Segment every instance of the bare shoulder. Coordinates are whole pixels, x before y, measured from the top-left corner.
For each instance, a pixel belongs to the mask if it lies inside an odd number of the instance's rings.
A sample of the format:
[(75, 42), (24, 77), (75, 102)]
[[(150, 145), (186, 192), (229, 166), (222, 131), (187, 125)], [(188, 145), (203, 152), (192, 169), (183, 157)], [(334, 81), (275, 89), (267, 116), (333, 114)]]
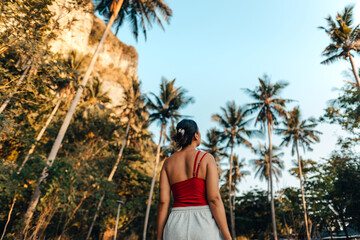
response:
[(163, 167), (164, 168), (166, 169), (169, 164), (171, 164), (172, 161), (173, 163), (173, 161), (177, 156), (176, 157), (177, 153), (175, 153), (173, 154), (164, 160)]
[(208, 153), (205, 152), (206, 155), (205, 155), (203, 160), (201, 160), (207, 163), (205, 164), (209, 164), (210, 162), (210, 164), (215, 163), (215, 159), (212, 154)]

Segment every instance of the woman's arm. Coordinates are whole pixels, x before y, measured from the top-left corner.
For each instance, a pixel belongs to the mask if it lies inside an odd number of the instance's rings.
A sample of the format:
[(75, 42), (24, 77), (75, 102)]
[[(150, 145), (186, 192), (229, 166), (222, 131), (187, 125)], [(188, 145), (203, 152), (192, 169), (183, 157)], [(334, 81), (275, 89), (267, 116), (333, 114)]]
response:
[(160, 175), (160, 180), (159, 189), (160, 187), (159, 195), (159, 199), (157, 217), (157, 240), (162, 240), (163, 230), (167, 217), (170, 200), (170, 196), (171, 190), (170, 185), (167, 174), (165, 169), (166, 161), (165, 161), (162, 168)]
[(229, 230), (226, 218), (224, 206), (220, 195), (219, 188), (219, 182), (217, 168), (216, 163), (214, 158), (210, 154), (211, 158), (207, 165), (206, 184), (207, 198), (211, 211), (220, 230), (225, 240), (232, 240)]

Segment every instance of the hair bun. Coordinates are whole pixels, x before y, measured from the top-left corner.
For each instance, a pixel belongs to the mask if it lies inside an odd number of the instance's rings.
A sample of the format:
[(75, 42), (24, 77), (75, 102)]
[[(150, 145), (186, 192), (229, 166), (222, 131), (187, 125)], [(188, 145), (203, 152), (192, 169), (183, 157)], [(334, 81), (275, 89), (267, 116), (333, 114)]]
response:
[(196, 122), (192, 120), (188, 119), (183, 119), (177, 124), (176, 128), (176, 132), (172, 138), (175, 142), (178, 149), (182, 149), (191, 144), (195, 133), (198, 133), (198, 128)]

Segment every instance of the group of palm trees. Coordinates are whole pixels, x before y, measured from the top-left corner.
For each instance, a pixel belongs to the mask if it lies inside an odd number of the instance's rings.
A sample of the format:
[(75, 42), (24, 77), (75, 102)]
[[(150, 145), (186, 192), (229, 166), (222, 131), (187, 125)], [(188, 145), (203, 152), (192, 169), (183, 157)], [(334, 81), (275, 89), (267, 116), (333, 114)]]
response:
[[(306, 207), (304, 191), (302, 185), (301, 161), (298, 145), (302, 146), (304, 150), (310, 149), (310, 145), (319, 141), (320, 132), (314, 129), (317, 124), (315, 119), (302, 120), (300, 114), (299, 108), (297, 107), (290, 111), (286, 110), (286, 104), (292, 100), (280, 98), (280, 93), (283, 88), (287, 86), (287, 83), (281, 82), (272, 83), (267, 75), (259, 79), (259, 85), (253, 90), (247, 89), (243, 90), (255, 101), (244, 106), (239, 106), (233, 101), (228, 102), (226, 106), (221, 108), (221, 113), (212, 115), (212, 120), (216, 121), (220, 126), (220, 130), (213, 129), (209, 131), (208, 136), (214, 138), (213, 134), (217, 132), (219, 143), (224, 145), (210, 148), (211, 153), (215, 150), (224, 150), (228, 149), (230, 152), (229, 157), (230, 169), (234, 169), (234, 148), (239, 145), (247, 147), (262, 157), (251, 161), (257, 169), (257, 174), (265, 177), (268, 181), (271, 209), (273, 232), (274, 239), (277, 239), (277, 235), (273, 189), (273, 176), (278, 176), (279, 172), (279, 168), (283, 167), (280, 158), (282, 154), (273, 154), (273, 149), (278, 149), (272, 145), (272, 134), (275, 133), (283, 137), (283, 141), (279, 146), (292, 144), (292, 155), (296, 152), (300, 171), (300, 184), (302, 192), (302, 196), (304, 216), (308, 239), (310, 239), (307, 223), (308, 219), (306, 211)], [(234, 184), (232, 178), (233, 174), (227, 174), (228, 178), (228, 198), (232, 236), (235, 237), (235, 228), (234, 203), (235, 193), (233, 189)], [(268, 147), (261, 145), (256, 149), (251, 142), (252, 137), (262, 135), (266, 130), (268, 138)], [(250, 129), (249, 126), (253, 121), (255, 126), (260, 125), (260, 129)], [(205, 147), (209, 148), (210, 144), (205, 142)], [(274, 167), (274, 161), (277, 166)]]
[[(224, 146), (215, 146), (208, 143), (203, 143), (217, 160), (225, 156), (224, 150), (229, 150), (230, 171), (228, 175), (228, 199), (232, 234), (235, 239), (234, 192), (234, 184), (233, 177), (234, 161), (239, 161), (234, 153), (234, 147), (242, 145), (260, 154), (268, 164), (262, 166), (259, 161), (254, 161), (256, 165), (262, 168), (269, 182), (269, 186), (273, 233), (274, 239), (277, 240), (277, 236), (273, 190), (273, 178), (278, 171), (274, 165), (280, 156), (273, 153), (275, 149), (272, 144), (272, 133), (278, 134), (284, 138), (280, 146), (292, 146), (292, 154), (297, 154), (305, 224), (308, 240), (310, 239), (305, 197), (302, 180), (302, 164), (299, 150), (299, 146), (306, 150), (311, 149), (311, 144), (319, 141), (320, 132), (314, 129), (318, 123), (312, 118), (304, 120), (301, 119), (299, 108), (296, 107), (290, 111), (286, 110), (286, 104), (292, 101), (288, 99), (283, 99), (279, 96), (281, 91), (287, 84), (282, 82), (272, 83), (266, 75), (259, 79), (259, 85), (253, 90), (245, 89), (245, 92), (255, 101), (245, 106), (237, 106), (235, 102), (230, 102), (222, 109), (220, 114), (214, 114), (211, 118), (219, 124), (220, 130), (211, 129), (207, 135), (209, 140), (215, 139)], [(21, 234), (26, 234), (35, 210), (41, 195), (41, 185), (47, 178), (49, 169), (53, 164), (77, 106), (90, 77), (99, 54), (109, 32), (114, 23), (118, 29), (128, 18), (132, 24), (133, 32), (136, 38), (140, 29), (146, 36), (146, 28), (154, 22), (162, 25), (162, 19), (168, 23), (173, 11), (162, 1), (156, 0), (137, 1), (119, 0), (101, 0), (97, 3), (96, 10), (107, 20), (107, 27), (94, 54), (74, 97), (49, 154), (30, 201), (24, 219), (25, 225)], [(124, 94), (124, 107), (123, 112), (127, 119), (127, 125), (124, 138), (117, 159), (107, 180), (111, 182), (117, 169), (125, 148), (127, 136), (132, 123), (143, 117), (145, 102), (150, 113), (148, 117), (148, 122), (159, 122), (161, 127), (159, 140), (157, 147), (154, 171), (148, 200), (144, 226), (143, 239), (146, 239), (147, 226), (161, 151), (161, 142), (166, 136), (166, 129), (170, 121), (173, 123), (183, 117), (178, 111), (194, 100), (186, 95), (186, 90), (175, 86), (175, 80), (169, 81), (163, 79), (160, 88), (160, 95), (153, 94), (146, 98), (140, 93), (140, 84), (132, 80), (130, 90)], [(350, 61), (356, 85), (360, 93), (360, 83), (358, 73), (354, 64), (352, 52), (360, 52), (360, 29), (358, 25), (353, 28), (353, 6), (345, 7), (344, 12), (337, 15), (334, 21), (330, 16), (326, 19), (330, 28), (321, 27), (330, 37), (331, 41), (322, 54), (328, 58), (321, 63), (327, 64), (342, 58)], [(260, 134), (267, 130), (268, 146), (260, 146), (257, 151), (249, 139)], [(12, 97), (10, 94), (8, 98), (0, 108), (0, 113), (5, 110)], [(260, 125), (260, 130), (253, 130), (248, 128), (253, 121), (252, 116), (254, 116), (254, 126)], [(23, 74), (24, 78), (29, 71), (31, 60), (24, 68)], [(94, 217), (87, 236), (89, 238), (95, 221), (97, 217), (97, 212)], [(103, 195), (97, 205), (99, 211), (105, 196)], [(26, 162), (19, 168), (19, 172), (23, 168)], [(60, 103), (62, 97), (58, 97)], [(234, 168), (238, 167), (238, 162)]]

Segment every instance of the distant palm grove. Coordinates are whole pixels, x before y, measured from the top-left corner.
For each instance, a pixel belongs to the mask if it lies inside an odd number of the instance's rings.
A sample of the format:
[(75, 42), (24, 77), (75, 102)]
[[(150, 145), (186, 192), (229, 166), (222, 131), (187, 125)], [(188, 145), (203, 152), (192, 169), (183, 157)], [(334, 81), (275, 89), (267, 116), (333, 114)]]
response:
[[(1, 0), (0, 8), (0, 239), (156, 239), (156, 212), (158, 200), (158, 174), (164, 160), (176, 151), (172, 138), (176, 123), (183, 118), (192, 118), (182, 114), (183, 109), (196, 101), (188, 92), (186, 86), (179, 86), (175, 80), (159, 76), (158, 91), (144, 94), (139, 78), (129, 77), (122, 88), (121, 105), (115, 105), (103, 87), (104, 79), (93, 71), (104, 43), (111, 29), (116, 30), (123, 25), (130, 25), (135, 38), (141, 33), (145, 34), (155, 23), (165, 28), (172, 16), (172, 10), (164, 1), (154, 0), (137, 1), (121, 0), (93, 0), (95, 9), (107, 25), (90, 56), (83, 56), (74, 49), (70, 54), (52, 53), (50, 43), (77, 20), (62, 25), (50, 9), (55, 4), (59, 4), (65, 15), (86, 5), (88, 1), (66, 0), (67, 4), (62, 5), (53, 0)], [(329, 37), (322, 53), (324, 61), (318, 64), (330, 64), (338, 60), (347, 62), (351, 71), (337, 98), (330, 101), (320, 118), (305, 118), (295, 99), (285, 99), (282, 94), (290, 83), (273, 79), (266, 74), (259, 73), (258, 79), (250, 79), (255, 87), (248, 89), (235, 85), (240, 94), (248, 95), (250, 102), (239, 102), (229, 99), (220, 109), (210, 109), (215, 128), (202, 130), (203, 142), (199, 149), (212, 154), (219, 165), (220, 190), (225, 207), (230, 231), (233, 239), (355, 239), (360, 237), (360, 157), (356, 150), (360, 136), (360, 91), (359, 70), (354, 61), (360, 51), (360, 27), (353, 20), (354, 6), (347, 6), (336, 15), (325, 18), (326, 27), (318, 27)], [(326, 141), (317, 126), (322, 123), (336, 124), (348, 133), (338, 139), (338, 149), (330, 149), (331, 154), (321, 159), (308, 159), (304, 156), (317, 142)], [(274, 185), (283, 176), (285, 162), (292, 163), (290, 174), (298, 178), (298, 187), (288, 187), (274, 191)], [(267, 187), (241, 191), (241, 183), (246, 175), (265, 181)], [(239, 146), (250, 151), (256, 156), (250, 160), (235, 151)], [(159, 129), (155, 136), (147, 129), (151, 124)], [(284, 151), (291, 152), (293, 159), (285, 159)], [(274, 136), (281, 139), (281, 144), (274, 146)]]

